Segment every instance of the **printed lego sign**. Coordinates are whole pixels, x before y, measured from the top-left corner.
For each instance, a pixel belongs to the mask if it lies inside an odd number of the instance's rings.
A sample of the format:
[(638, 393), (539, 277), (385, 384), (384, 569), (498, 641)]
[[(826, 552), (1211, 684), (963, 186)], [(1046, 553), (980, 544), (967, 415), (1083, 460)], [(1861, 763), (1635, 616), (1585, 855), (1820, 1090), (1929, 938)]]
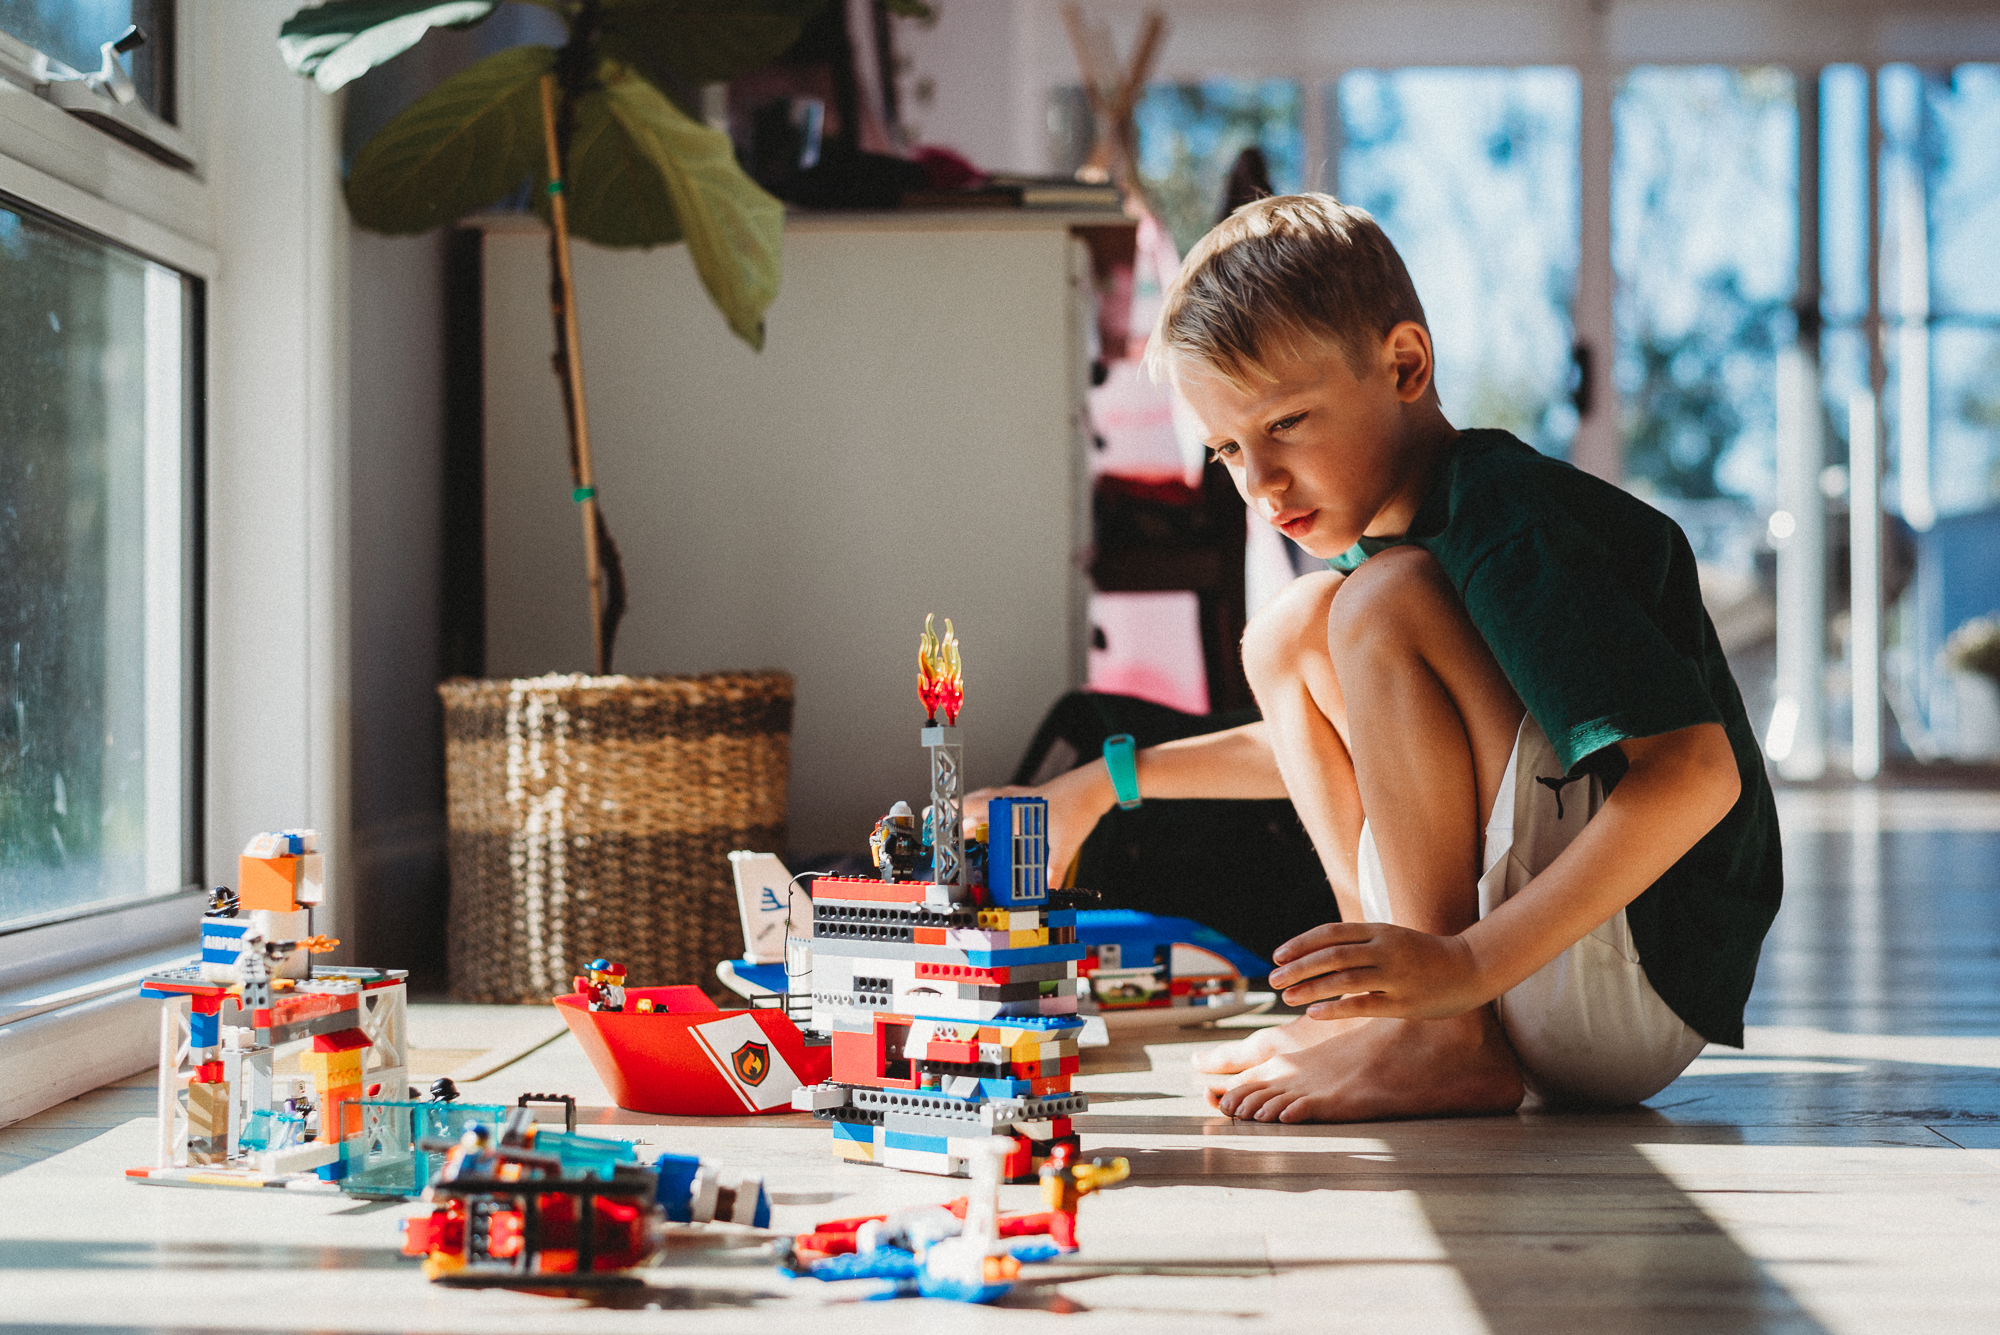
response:
[(745, 958), (758, 965), (784, 961), (788, 898), (787, 890), (792, 878), (778, 857), (772, 854), (738, 850), (729, 854), (736, 886), (745, 947)]
[(689, 1031), (750, 1112), (788, 1105), (799, 1080), (750, 1014), (736, 1014), (720, 1020), (692, 1026)]

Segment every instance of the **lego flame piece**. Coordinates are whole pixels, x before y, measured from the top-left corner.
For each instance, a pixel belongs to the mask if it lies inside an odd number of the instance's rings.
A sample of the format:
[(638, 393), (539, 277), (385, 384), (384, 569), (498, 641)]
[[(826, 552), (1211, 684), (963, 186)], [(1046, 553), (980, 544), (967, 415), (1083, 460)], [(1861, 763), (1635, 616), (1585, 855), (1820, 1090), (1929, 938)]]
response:
[(927, 725), (935, 725), (939, 711), (944, 712), (947, 725), (954, 725), (964, 697), (960, 651), (951, 619), (946, 618), (944, 635), (940, 641), (934, 630), (934, 616), (928, 613), (919, 651), (919, 696), (927, 711)]

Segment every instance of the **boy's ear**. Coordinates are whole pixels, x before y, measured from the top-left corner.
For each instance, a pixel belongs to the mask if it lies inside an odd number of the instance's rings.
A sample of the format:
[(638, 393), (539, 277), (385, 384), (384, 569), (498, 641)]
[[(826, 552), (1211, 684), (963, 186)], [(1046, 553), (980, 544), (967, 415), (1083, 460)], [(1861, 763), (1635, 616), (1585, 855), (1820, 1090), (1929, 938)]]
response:
[(1404, 403), (1415, 403), (1422, 399), (1431, 387), (1434, 373), (1433, 346), (1429, 332), (1415, 321), (1403, 321), (1394, 326), (1384, 338), (1384, 352), (1396, 372), (1396, 394)]

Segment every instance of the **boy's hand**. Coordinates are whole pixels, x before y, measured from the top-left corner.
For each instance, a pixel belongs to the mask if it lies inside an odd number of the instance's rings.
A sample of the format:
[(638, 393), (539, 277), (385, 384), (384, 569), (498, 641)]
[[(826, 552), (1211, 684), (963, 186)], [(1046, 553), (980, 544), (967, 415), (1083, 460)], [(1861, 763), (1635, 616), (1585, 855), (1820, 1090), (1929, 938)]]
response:
[(1001, 797), (1043, 797), (1049, 801), (1049, 878), (1052, 887), (1062, 887), (1084, 841), (1088, 838), (1100, 818), (1116, 803), (1116, 795), (1101, 759), (1063, 774), (1040, 788), (1005, 786), (980, 789), (968, 794), (963, 801), (964, 829), (968, 838), (975, 834), (978, 824), (987, 820), (989, 799)]
[(1426, 1019), (1448, 1018), (1489, 1002), (1471, 947), (1460, 937), (1435, 935), (1383, 923), (1341, 923), (1323, 924), (1283, 944), (1272, 955), (1277, 967), (1269, 977), (1289, 1005), (1309, 1003), (1306, 1013), (1315, 1019), (1379, 1016)]

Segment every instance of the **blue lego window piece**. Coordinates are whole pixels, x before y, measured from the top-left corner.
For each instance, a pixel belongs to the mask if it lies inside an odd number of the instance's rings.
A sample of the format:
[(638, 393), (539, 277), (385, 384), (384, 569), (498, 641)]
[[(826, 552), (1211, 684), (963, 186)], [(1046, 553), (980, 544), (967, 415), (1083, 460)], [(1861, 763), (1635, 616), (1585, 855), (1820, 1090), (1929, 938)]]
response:
[(1080, 910), (1076, 918), (1077, 943), (1089, 947), (1116, 943), (1129, 967), (1152, 964), (1157, 951), (1178, 942), (1201, 947), (1222, 956), (1247, 977), (1267, 974), (1273, 966), (1270, 961), (1259, 957), (1212, 928), (1190, 919), (1152, 914), (1134, 910)]
[(988, 889), (996, 906), (1025, 907), (1046, 903), (1048, 890), (1048, 852), (1047, 801), (1041, 798), (994, 798), (989, 804)]
[(251, 1111), (238, 1137), (238, 1146), (247, 1151), (260, 1152), (270, 1147), (270, 1142), (275, 1129), (275, 1119), (271, 1109), (259, 1108)]
[(656, 1199), (672, 1222), (692, 1223), (692, 1197), (695, 1180), (701, 1166), (701, 1160), (696, 1156), (661, 1154), (654, 1165), (658, 1176)]

